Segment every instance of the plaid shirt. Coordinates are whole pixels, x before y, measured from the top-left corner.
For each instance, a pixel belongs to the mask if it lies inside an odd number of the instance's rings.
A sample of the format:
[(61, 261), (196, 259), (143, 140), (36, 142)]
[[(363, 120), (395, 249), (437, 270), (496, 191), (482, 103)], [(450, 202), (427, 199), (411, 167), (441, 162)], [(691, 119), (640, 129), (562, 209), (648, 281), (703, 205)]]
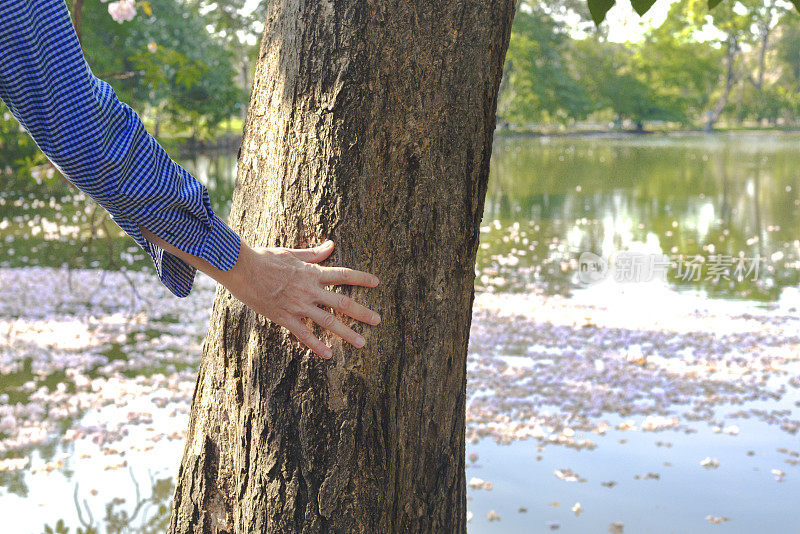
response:
[(44, 153), (66, 178), (108, 211), (118, 225), (152, 256), (160, 279), (176, 296), (183, 297), (190, 293), (196, 269), (144, 239), (139, 229), (139, 224), (181, 250), (204, 259), (220, 270), (229, 270), (236, 262), (240, 244), (238, 236), (212, 211), (206, 188), (170, 158), (154, 138), (147, 133), (139, 117), (130, 107), (119, 101), (111, 86), (94, 76), (84, 58), (64, 0), (0, 0), (0, 97)]

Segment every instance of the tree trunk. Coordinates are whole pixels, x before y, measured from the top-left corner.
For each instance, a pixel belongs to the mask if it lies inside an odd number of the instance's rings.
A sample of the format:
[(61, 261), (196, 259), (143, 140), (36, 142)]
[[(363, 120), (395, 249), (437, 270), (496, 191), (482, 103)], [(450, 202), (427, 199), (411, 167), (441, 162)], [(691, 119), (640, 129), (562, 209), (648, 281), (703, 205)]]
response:
[[(240, 65), (242, 78), (243, 87), (247, 87), (249, 83), (250, 69), (250, 63), (248, 59), (248, 54), (243, 54)], [(247, 118), (247, 106), (242, 106), (242, 118), (243, 126), (246, 122)]]
[(758, 72), (755, 86), (758, 91), (761, 92), (763, 88), (765, 70), (766, 54), (768, 47), (769, 39), (771, 31), (771, 21), (767, 21), (761, 31), (758, 65)]
[(82, 14), (83, 0), (75, 0), (72, 4), (71, 16), (76, 35), (80, 42), (81, 37), (82, 23)]
[(784, 8), (777, 6), (775, 0), (768, 0), (762, 7), (761, 13), (762, 17), (757, 24), (760, 44), (758, 60), (758, 72), (756, 81), (754, 84), (757, 90), (761, 92), (763, 88), (765, 69), (766, 56), (769, 45), (769, 39), (777, 21)]
[(251, 312), (219, 287), (195, 391), (186, 448), (177, 480), (170, 532), (462, 532), (466, 531), (465, 436), (466, 357), (473, 295), (474, 265), (489, 169), (498, 88), (516, 0), (442, 0), (434, 2), (346, 0), (336, 1), (273, 0), (269, 6), (240, 155), (230, 224), (252, 245), (306, 247), (331, 237), (338, 244), (329, 263), (370, 271), (381, 279), (375, 289), (338, 288), (382, 314), (379, 327), (355, 326), (368, 341), (362, 350), (344, 346), (338, 338), (324, 337), (335, 351), (328, 363), (301, 349), (288, 332)]
[(707, 132), (711, 132), (714, 126), (719, 119), (726, 105), (731, 90), (736, 81), (735, 76), (735, 61), (739, 48), (738, 41), (734, 38), (729, 38), (726, 58), (727, 68), (725, 87), (722, 94), (713, 109), (707, 113), (707, 120), (704, 129)]

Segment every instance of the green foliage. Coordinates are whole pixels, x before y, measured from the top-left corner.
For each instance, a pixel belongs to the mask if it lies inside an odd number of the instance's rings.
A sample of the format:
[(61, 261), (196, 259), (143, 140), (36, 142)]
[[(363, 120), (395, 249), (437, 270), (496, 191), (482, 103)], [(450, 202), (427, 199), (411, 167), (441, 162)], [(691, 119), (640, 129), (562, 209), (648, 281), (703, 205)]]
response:
[(705, 112), (722, 73), (723, 52), (720, 48), (693, 40), (694, 15), (689, 8), (689, 0), (682, 0), (673, 5), (664, 24), (648, 33), (642, 42), (633, 44), (610, 43), (598, 34), (582, 39), (571, 39), (563, 23), (559, 23), (539, 6), (533, 6), (526, 1), (521, 4), (513, 27), (497, 114), (502, 120), (519, 125), (534, 123), (567, 123), (584, 119), (591, 114), (598, 116), (610, 112), (617, 122), (630, 121), (638, 128), (643, 128), (646, 121), (664, 121), (690, 124)]
[(245, 88), (237, 86), (237, 61), (232, 40), (234, 24), (241, 24), (247, 29), (246, 21), (235, 13), (240, 0), (219, 3), (218, 9), (209, 9), (209, 2), (162, 0), (148, 0), (146, 9), (140, 9), (134, 20), (120, 24), (109, 17), (106, 4), (99, 2), (84, 2), (82, 14), (82, 43), (87, 60), (97, 76), (111, 84), (120, 98), (143, 114), (152, 111), (157, 122), (164, 122), (178, 129), (189, 129), (196, 135), (208, 135), (218, 124), (238, 111), (247, 99)]
[(594, 22), (598, 25), (604, 20), (607, 13), (615, 4), (615, 0), (587, 0), (590, 13)]
[[(569, 124), (586, 119), (604, 123), (611, 117), (620, 125), (629, 123), (642, 129), (647, 121), (666, 121), (691, 127), (703, 125), (711, 127), (716, 121), (794, 124), (800, 108), (800, 17), (776, 0), (739, 0), (733, 7), (710, 10), (707, 0), (678, 0), (672, 4), (663, 24), (647, 32), (641, 42), (620, 44), (609, 42), (601, 30), (594, 32), (583, 29), (586, 37), (577, 37), (574, 24), (564, 22), (578, 12), (568, 0), (561, 0), (552, 5), (523, 0), (519, 5), (512, 32), (498, 106), (498, 119), (525, 128), (530, 125)], [(643, 13), (649, 8), (650, 0), (633, 3), (635, 9)], [(596, 18), (599, 4), (589, 2), (588, 6)]]
[(46, 159), (39, 151), (33, 140), (21, 126), (2, 102), (0, 102), (0, 177), (7, 186), (14, 186), (16, 181), (29, 179), (31, 169), (46, 163)]
[(781, 67), (779, 77), (779, 82), (781, 86), (792, 89), (797, 93), (800, 89), (800, 24), (798, 24), (798, 17), (794, 14), (786, 14), (781, 21), (780, 27), (781, 31), (776, 44), (776, 55), (778, 63)]
[[(45, 525), (44, 530), (44, 534), (69, 534), (70, 530), (69, 528), (65, 526), (63, 519), (59, 519), (56, 524), (52, 527)], [(97, 528), (90, 526), (84, 528), (79, 526), (76, 531), (76, 534), (98, 534)]]
[(590, 105), (588, 98), (570, 70), (566, 57), (568, 37), (562, 28), (546, 13), (524, 2), (516, 17), (507, 54), (502, 93), (498, 105), (498, 113), (504, 120), (517, 123), (536, 122), (564, 122), (585, 117)]
[(577, 63), (581, 66), (581, 80), (586, 88), (586, 92), (593, 95), (596, 109), (608, 108), (612, 110), (618, 122), (628, 119), (635, 123), (639, 129), (643, 128), (643, 122), (649, 120), (680, 121), (684, 119), (680, 103), (660, 88), (650, 85), (645, 71), (637, 68), (635, 51), (624, 45), (606, 42), (593, 38), (575, 42)]
[[(607, 13), (616, 3), (616, 0), (587, 0), (588, 6), (595, 24), (599, 25), (604, 20)], [(634, 9), (640, 16), (645, 14), (652, 6), (656, 0), (630, 0)], [(723, 0), (704, 0), (709, 9), (715, 8), (721, 4)], [(796, 9), (800, 12), (800, 0), (790, 0)], [(736, 3), (746, 3), (746, 0), (736, 0)], [(733, 11), (721, 9), (719, 10), (728, 13), (733, 13)], [(728, 2), (732, 6), (735, 2)]]
[(174, 87), (181, 86), (188, 89), (196, 82), (200, 81), (202, 76), (207, 72), (208, 68), (204, 62), (192, 59), (177, 50), (160, 47), (154, 42), (145, 49), (134, 52), (129, 58), (133, 67), (139, 72), (143, 82), (154, 91), (164, 90), (169, 91)]
[(635, 45), (632, 59), (633, 67), (650, 91), (668, 105), (675, 117), (680, 117), (680, 122), (691, 122), (692, 118), (702, 115), (709, 104), (711, 96), (723, 72), (723, 51), (718, 47), (711, 46), (707, 43), (698, 42), (692, 38), (692, 27), (685, 0), (680, 0), (672, 5), (665, 21), (661, 26), (650, 31), (642, 42)]
[(652, 6), (655, 2), (655, 0), (631, 0), (631, 4), (634, 10), (641, 16), (645, 14)]

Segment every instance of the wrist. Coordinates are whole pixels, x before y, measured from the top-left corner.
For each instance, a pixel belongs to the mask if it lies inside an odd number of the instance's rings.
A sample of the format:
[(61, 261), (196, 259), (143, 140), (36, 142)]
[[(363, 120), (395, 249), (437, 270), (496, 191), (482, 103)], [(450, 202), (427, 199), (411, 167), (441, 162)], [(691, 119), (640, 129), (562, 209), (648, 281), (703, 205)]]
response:
[(227, 287), (239, 280), (244, 280), (252, 262), (255, 253), (238, 235), (233, 234), (239, 241), (239, 250), (235, 262), (231, 268), (227, 270), (220, 269), (201, 257), (193, 255), (179, 249), (153, 233), (147, 228), (139, 226), (141, 233), (147, 240), (153, 243), (209, 276), (216, 281)]
[(246, 244), (244, 240), (240, 238), (239, 252), (236, 261), (230, 270), (225, 271), (217, 270), (213, 273), (207, 273), (218, 282), (233, 292), (235, 288), (242, 284), (240, 283), (247, 280), (252, 277), (252, 267), (256, 254), (254, 250)]

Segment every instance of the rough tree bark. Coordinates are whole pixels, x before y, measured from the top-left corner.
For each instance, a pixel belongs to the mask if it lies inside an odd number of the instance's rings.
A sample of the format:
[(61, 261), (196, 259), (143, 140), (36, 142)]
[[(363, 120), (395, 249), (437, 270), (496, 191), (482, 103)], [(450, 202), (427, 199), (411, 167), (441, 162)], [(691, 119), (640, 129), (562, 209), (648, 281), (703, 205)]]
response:
[(326, 363), (304, 349), (285, 331), (251, 312), (222, 289), (218, 288), (193, 402), (189, 432), (175, 492), (170, 532), (465, 532), (466, 504), (464, 461), (466, 358), (473, 295), (474, 265), (489, 168), (498, 88), (516, 0), (337, 0), (272, 0), (269, 7), (240, 154), (231, 225), (254, 246), (311, 246), (331, 237), (338, 245), (329, 263), (374, 272), (382, 282), (376, 289), (339, 288), (382, 314), (379, 327), (356, 326), (368, 341), (364, 349), (345, 348), (337, 338), (325, 338), (334, 348), (334, 359)]

